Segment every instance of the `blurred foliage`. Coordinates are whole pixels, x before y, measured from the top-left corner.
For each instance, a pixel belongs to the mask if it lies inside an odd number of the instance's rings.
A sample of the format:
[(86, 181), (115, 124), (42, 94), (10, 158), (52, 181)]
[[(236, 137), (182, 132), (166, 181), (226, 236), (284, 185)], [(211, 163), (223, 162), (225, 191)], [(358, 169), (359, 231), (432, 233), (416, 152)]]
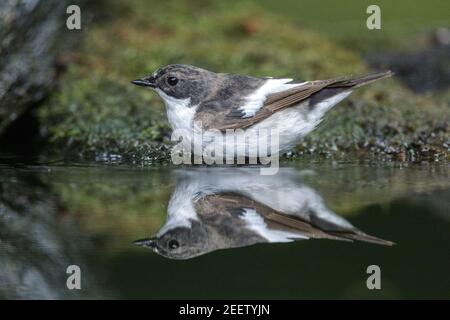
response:
[[(417, 49), (416, 36), (420, 34), (420, 45), (426, 44), (424, 35), (436, 28), (450, 26), (448, 15), (450, 8), (450, 2), (443, 0), (430, 0), (426, 1), (414, 0), (379, 0), (375, 2), (371, 0), (348, 0), (344, 1), (326, 0), (317, 1), (313, 0), (285, 0), (281, 1), (263, 0), (254, 0), (263, 7), (282, 15), (297, 25), (314, 30), (345, 47), (367, 54), (389, 50), (408, 49)], [(369, 30), (366, 26), (366, 20), (368, 16), (366, 12), (368, 6), (374, 4), (380, 6), (382, 23), (380, 30)]]
[[(60, 91), (38, 112), (43, 126), (42, 133), (51, 139), (57, 152), (63, 148), (85, 158), (91, 156), (99, 160), (122, 160), (140, 163), (150, 163), (168, 160), (169, 131), (161, 100), (151, 91), (129, 85), (130, 80), (149, 74), (159, 67), (171, 63), (187, 63), (222, 72), (248, 74), (256, 76), (294, 77), (298, 79), (318, 79), (369, 72), (358, 53), (344, 48), (323, 36), (299, 26), (284, 16), (255, 3), (236, 1), (229, 2), (209, 1), (147, 1), (133, 0), (128, 2), (110, 1), (98, 6), (101, 13), (94, 24), (85, 29), (85, 39), (81, 48), (65, 58), (72, 63), (67, 73), (62, 77)], [(394, 80), (386, 80), (363, 89), (329, 113), (322, 125), (305, 140), (291, 156), (308, 153), (319, 154), (339, 154), (351, 151), (374, 154), (394, 154), (399, 161), (424, 156), (433, 159), (444, 158), (448, 152), (449, 110), (449, 92), (438, 96), (415, 96)]]
[(44, 130), (48, 130), (51, 140), (59, 147), (69, 151), (76, 150), (84, 156), (95, 156), (97, 160), (118, 160), (125, 156), (131, 162), (151, 161), (156, 157), (160, 159), (166, 154), (167, 148), (161, 144), (164, 132), (168, 130), (167, 122), (161, 121), (164, 115), (147, 107), (150, 98), (134, 94), (130, 87), (95, 74), (85, 76), (79, 74), (80, 70), (72, 67), (62, 81), (63, 90), (55, 96), (47, 107), (43, 107), (40, 111), (40, 116), (46, 120)]

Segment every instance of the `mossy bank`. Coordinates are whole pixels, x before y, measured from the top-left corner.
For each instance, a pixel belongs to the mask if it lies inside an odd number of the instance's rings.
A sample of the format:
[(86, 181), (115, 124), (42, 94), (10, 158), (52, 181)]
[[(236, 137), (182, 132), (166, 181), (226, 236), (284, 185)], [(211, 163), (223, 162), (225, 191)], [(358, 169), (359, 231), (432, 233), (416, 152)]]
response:
[[(126, 3), (108, 2), (108, 12), (83, 30), (84, 39), (81, 47), (66, 57), (70, 67), (61, 79), (59, 88), (38, 112), (41, 125), (41, 134), (51, 142), (50, 152), (90, 159), (139, 163), (169, 162), (170, 132), (161, 101), (153, 92), (132, 86), (130, 80), (150, 73), (161, 66), (171, 63), (183, 63), (196, 65), (216, 71), (246, 74), (257, 76), (294, 77), (300, 79), (317, 79), (370, 72), (357, 52), (341, 47), (320, 34), (288, 22), (280, 16), (248, 2), (178, 1), (130, 1)], [(361, 89), (330, 112), (318, 129), (308, 136), (288, 157), (293, 157), (306, 154), (336, 156), (359, 154), (363, 156), (391, 155), (398, 160), (413, 160), (419, 158), (438, 160), (448, 159), (449, 142), (450, 94), (448, 90), (436, 95), (416, 95), (404, 87), (394, 78)]]

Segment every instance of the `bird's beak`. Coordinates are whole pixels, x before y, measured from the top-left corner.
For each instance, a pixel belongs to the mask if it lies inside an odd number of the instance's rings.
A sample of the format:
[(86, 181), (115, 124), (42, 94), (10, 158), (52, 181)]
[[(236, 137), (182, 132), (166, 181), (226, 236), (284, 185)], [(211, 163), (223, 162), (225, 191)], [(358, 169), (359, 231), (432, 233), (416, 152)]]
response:
[(156, 248), (156, 244), (157, 238), (155, 237), (150, 238), (140, 239), (133, 242), (135, 244), (139, 246), (148, 247), (152, 249), (154, 249)]
[(145, 86), (149, 87), (154, 88), (156, 87), (155, 83), (155, 79), (153, 77), (149, 77), (147, 78), (137, 79), (130, 82), (133, 84), (140, 86)]

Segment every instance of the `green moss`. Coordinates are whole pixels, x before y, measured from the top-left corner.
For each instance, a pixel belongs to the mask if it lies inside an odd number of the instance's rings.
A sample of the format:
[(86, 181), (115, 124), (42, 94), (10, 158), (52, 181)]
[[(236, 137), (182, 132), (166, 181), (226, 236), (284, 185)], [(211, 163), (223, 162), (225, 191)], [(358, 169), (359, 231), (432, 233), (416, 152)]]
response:
[[(83, 46), (69, 58), (74, 61), (62, 80), (60, 90), (39, 112), (44, 133), (52, 140), (55, 152), (60, 152), (62, 146), (72, 153), (104, 159), (124, 159), (136, 162), (166, 161), (168, 157), (169, 131), (161, 101), (152, 92), (131, 85), (128, 81), (147, 74), (164, 65), (171, 63), (188, 63), (223, 72), (233, 72), (258, 76), (287, 76), (302, 79), (317, 79), (368, 72), (359, 54), (339, 46), (316, 33), (296, 26), (256, 5), (242, 2), (186, 1), (134, 1), (123, 4), (118, 1), (108, 2), (108, 20), (90, 25), (86, 32)], [(296, 153), (332, 153), (362, 151), (415, 155), (431, 151), (431, 157), (445, 155), (447, 148), (443, 143), (448, 142), (448, 97), (416, 97), (394, 81), (389, 80), (366, 87), (345, 103), (331, 111), (320, 128), (307, 137)]]
[(440, 96), (425, 95), (421, 96), (415, 96), (393, 80), (377, 83), (354, 94), (348, 100), (329, 112), (324, 121), (312, 134), (306, 137), (304, 141), (297, 149), (297, 154), (312, 153), (322, 153), (326, 154), (355, 151), (373, 155), (392, 156), (397, 160), (442, 160), (448, 156), (449, 128), (448, 93)]
[(64, 149), (72, 154), (75, 152), (85, 158), (95, 157), (100, 160), (119, 160), (123, 158), (127, 161), (134, 161), (138, 162), (160, 160), (168, 155), (168, 149), (164, 147), (163, 142), (168, 131), (167, 123), (161, 120), (163, 116), (161, 110), (153, 110), (150, 106), (154, 97), (134, 94), (129, 86), (124, 86), (119, 82), (104, 78), (94, 73), (88, 73), (79, 68), (71, 68), (64, 78), (61, 91), (53, 97), (48, 105), (40, 110), (40, 116), (54, 146), (58, 150)]

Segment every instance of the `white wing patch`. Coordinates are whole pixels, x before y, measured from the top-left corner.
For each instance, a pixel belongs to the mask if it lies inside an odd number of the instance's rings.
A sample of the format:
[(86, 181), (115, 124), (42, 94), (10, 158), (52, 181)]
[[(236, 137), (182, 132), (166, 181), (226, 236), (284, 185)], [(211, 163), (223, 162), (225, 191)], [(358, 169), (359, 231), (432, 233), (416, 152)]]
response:
[(246, 222), (247, 228), (258, 233), (258, 234), (266, 239), (270, 242), (290, 242), (296, 239), (308, 239), (308, 236), (303, 236), (299, 234), (285, 231), (277, 230), (270, 229), (265, 222), (262, 216), (253, 209), (245, 208), (242, 218)]
[(247, 97), (245, 98), (246, 102), (241, 106), (237, 109), (244, 113), (243, 118), (253, 117), (259, 109), (260, 110), (264, 103), (268, 95), (279, 92), (284, 91), (296, 87), (305, 83), (287, 84), (293, 79), (267, 79), (267, 81), (258, 89)]

